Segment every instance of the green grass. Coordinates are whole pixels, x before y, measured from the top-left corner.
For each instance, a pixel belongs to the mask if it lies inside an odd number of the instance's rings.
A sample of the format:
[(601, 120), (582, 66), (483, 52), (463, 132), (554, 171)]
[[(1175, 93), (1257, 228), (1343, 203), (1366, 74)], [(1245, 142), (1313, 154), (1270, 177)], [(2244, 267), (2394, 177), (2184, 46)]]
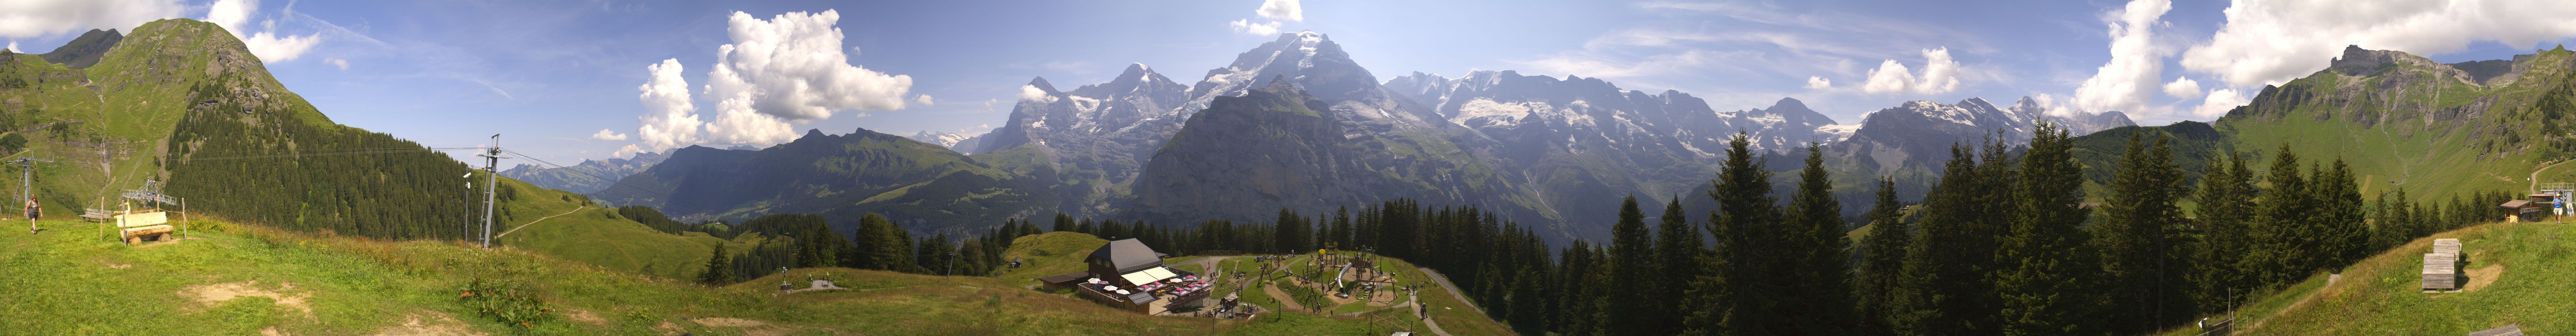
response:
[[(1238, 326), (1202, 319), (1142, 316), (1074, 298), (1013, 288), (1009, 279), (974, 277), (945, 277), (844, 269), (803, 269), (722, 288), (711, 288), (577, 263), (529, 251), (477, 249), (457, 242), (424, 241), (392, 242), (298, 234), (259, 227), (236, 227), (225, 232), (201, 231), (196, 238), (161, 246), (133, 247), (102, 241), (84, 231), (86, 223), (46, 221), (43, 235), (0, 235), (0, 282), (13, 288), (0, 294), (1, 330), (29, 334), (257, 334), (270, 327), (285, 334), (369, 334), (387, 331), (417, 318), (424, 325), (493, 334), (737, 334), (759, 332), (794, 334), (1206, 334), (1227, 332)], [(460, 288), (473, 279), (525, 282), (552, 314), (526, 327), (505, 326), (459, 303)], [(276, 292), (285, 300), (249, 297), (200, 303), (182, 295), (199, 286), (227, 284)], [(776, 281), (830, 278), (856, 290), (773, 295)], [(760, 325), (742, 326), (711, 318), (747, 319)], [(313, 313), (280, 304), (298, 300)]]
[[(2407, 244), (2347, 267), (2341, 281), (2325, 286), (2322, 275), (2248, 304), (2240, 313), (2254, 328), (2242, 330), (2249, 334), (2409, 334), (2413, 335), (2460, 334), (2516, 323), (2528, 333), (2538, 335), (2576, 333), (2576, 304), (2576, 293), (2566, 289), (2576, 281), (2576, 243), (2566, 239), (2576, 235), (2576, 226), (2544, 223), (2492, 223), (2439, 234)], [(2474, 284), (2465, 292), (2431, 294), (2418, 291), (2422, 253), (2429, 252), (2431, 240), (2439, 238), (2460, 238), (2469, 263), (2460, 269), (2467, 272), (2501, 265), (2501, 275), (2492, 278), (2492, 283)], [(2304, 297), (2308, 302), (2293, 304)]]
[(1023, 261), (1022, 267), (1005, 272), (995, 277), (1015, 282), (1023, 287), (1039, 285), (1035, 278), (1082, 271), (1088, 267), (1083, 260), (1093, 251), (1109, 241), (1086, 234), (1070, 232), (1052, 232), (1043, 234), (1018, 237), (1000, 259), (1007, 261), (1017, 258)]

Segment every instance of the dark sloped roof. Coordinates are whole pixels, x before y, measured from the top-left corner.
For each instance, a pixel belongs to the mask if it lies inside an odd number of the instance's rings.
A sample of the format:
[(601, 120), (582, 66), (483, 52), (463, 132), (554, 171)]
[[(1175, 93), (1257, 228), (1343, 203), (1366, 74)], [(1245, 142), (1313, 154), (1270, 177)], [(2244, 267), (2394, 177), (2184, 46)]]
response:
[(1161, 265), (1161, 259), (1157, 257), (1158, 253), (1152, 250), (1138, 240), (1133, 238), (1112, 241), (1097, 249), (1091, 254), (1090, 258), (1109, 261), (1111, 267), (1121, 274), (1149, 267)]

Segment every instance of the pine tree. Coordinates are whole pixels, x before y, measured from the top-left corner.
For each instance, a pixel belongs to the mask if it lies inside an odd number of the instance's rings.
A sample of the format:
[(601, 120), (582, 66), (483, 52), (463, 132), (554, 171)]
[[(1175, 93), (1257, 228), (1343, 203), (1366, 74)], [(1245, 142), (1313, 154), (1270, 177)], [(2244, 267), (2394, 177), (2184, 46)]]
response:
[(2189, 193), (2180, 169), (2173, 167), (2167, 138), (2159, 136), (2153, 147), (2141, 147), (2140, 133), (2132, 135), (2127, 153), (2118, 167), (2103, 206), (2102, 220), (2093, 226), (2093, 248), (2102, 260), (2102, 277), (2105, 281), (2112, 331), (2121, 334), (2152, 333), (2162, 326), (2181, 322), (2194, 316), (2189, 300), (2179, 295), (2187, 279), (2176, 267), (2187, 263), (2175, 260), (2186, 256), (2181, 209), (2174, 204)]
[[(2080, 252), (2087, 239), (2081, 226), (2091, 211), (2078, 205), (2083, 201), (2081, 167), (2073, 161), (2068, 133), (2053, 123), (2042, 123), (2022, 161), (2016, 199), (2009, 203), (2019, 208), (2010, 215), (1992, 217), (2009, 219), (2012, 226), (2005, 237), (2000, 238), (1996, 257), (1999, 268), (1994, 278), (1994, 289), (2002, 305), (1998, 318), (2003, 335), (2072, 335), (2097, 334), (2102, 331), (2101, 321), (2094, 315), (2098, 302), (2093, 294), (2096, 270), (2088, 255)], [(2138, 148), (2133, 134), (2131, 149)]]
[(2245, 259), (2253, 248), (2251, 221), (2255, 212), (2253, 200), (2257, 192), (2253, 185), (2252, 173), (2242, 155), (2231, 153), (2224, 160), (2210, 159), (2199, 191), (2195, 195), (2198, 232), (2194, 252), (2193, 297), (2200, 311), (2214, 312), (2234, 310), (2230, 289), (2249, 289), (2256, 284), (2252, 271), (2241, 267), (2251, 264)]
[(1819, 335), (1839, 335), (1854, 332), (1855, 315), (1850, 284), (1849, 245), (1839, 203), (1833, 194), (1829, 173), (1823, 165), (1821, 145), (1810, 143), (1798, 185), (1790, 200), (1790, 205), (1777, 237), (1789, 276), (1780, 280), (1788, 295), (1777, 312), (1793, 323), (1784, 332), (1788, 334)]
[(2323, 269), (2339, 269), (2348, 264), (2368, 257), (2373, 250), (2368, 248), (2368, 229), (2364, 222), (2363, 201), (2352, 172), (2344, 160), (2338, 159), (2331, 163), (2330, 168), (2319, 172), (2320, 177), (2312, 180), (2318, 191), (2317, 197), (2320, 206), (2316, 224), (2323, 227), (2321, 231), (2325, 236), (2324, 263), (2315, 267)]
[(2254, 242), (2238, 268), (2253, 274), (2251, 284), (2258, 285), (2290, 282), (2306, 275), (2315, 264), (2308, 252), (2319, 246), (2307, 223), (2316, 203), (2307, 182), (2301, 175), (2298, 157), (2285, 144), (2277, 153), (2265, 178), (2267, 183), (2256, 200), (2257, 208), (2248, 239)]
[(718, 286), (734, 283), (731, 271), (732, 267), (729, 265), (730, 255), (726, 253), (726, 248), (722, 243), (714, 247), (710, 260), (698, 278), (698, 282), (702, 284)]
[(1684, 329), (1683, 322), (1685, 308), (1682, 298), (1676, 294), (1685, 292), (1690, 287), (1693, 280), (1705, 273), (1701, 258), (1706, 252), (1699, 229), (1692, 225), (1680, 202), (1680, 195), (1675, 195), (1666, 206), (1656, 232), (1655, 257), (1658, 271), (1651, 283), (1639, 285), (1650, 286), (1659, 294), (1650, 296), (1648, 303), (1653, 314), (1651, 322), (1657, 325), (1651, 329), (1663, 334), (1677, 333)]
[(1861, 335), (1890, 335), (1895, 333), (1889, 323), (1892, 302), (1899, 271), (1906, 257), (1906, 244), (1912, 240), (1911, 228), (1901, 218), (1902, 205), (1898, 199), (1893, 179), (1883, 177), (1879, 180), (1875, 206), (1866, 214), (1872, 228), (1859, 246), (1862, 256), (1855, 289)]
[[(1957, 335), (2000, 334), (1995, 318), (2001, 308), (1993, 297), (1993, 283), (1986, 278), (1994, 270), (1996, 238), (2003, 235), (2003, 229), (1979, 202), (2001, 201), (1985, 199), (1991, 189), (2012, 189), (1997, 176), (2008, 172), (1988, 170), (2001, 165), (1979, 165), (1974, 150), (1964, 145), (1954, 145), (1943, 176), (1918, 208), (1921, 215), (1916, 235), (1910, 243), (1891, 302), (1891, 325), (1899, 335)], [(2005, 158), (1988, 156), (1988, 161), (2001, 161)]]
[(1555, 291), (1562, 299), (1557, 302), (1559, 312), (1550, 331), (1569, 336), (1590, 336), (1603, 335), (1604, 319), (1597, 318), (1601, 307), (1607, 300), (1603, 293), (1610, 289), (1601, 260), (1602, 251), (1586, 242), (1577, 240), (1561, 253), (1561, 267), (1555, 281)]
[(1652, 319), (1656, 307), (1650, 304), (1658, 292), (1654, 285), (1658, 273), (1654, 266), (1652, 233), (1643, 221), (1643, 215), (1635, 196), (1629, 196), (1623, 199), (1613, 231), (1612, 243), (1609, 248), (1609, 282), (1620, 285), (1609, 288), (1610, 302), (1618, 303), (1606, 307), (1599, 313), (1608, 334), (1623, 335), (1669, 334), (1673, 331), (1651, 329), (1657, 325)]
[(1070, 215), (1062, 213), (1057, 213), (1053, 220), (1052, 232), (1061, 232), (1074, 231), (1078, 230), (1075, 220)]
[(1764, 334), (1789, 329), (1781, 325), (1795, 323), (1774, 315), (1782, 294), (1759, 277), (1778, 276), (1783, 252), (1775, 250), (1779, 212), (1771, 195), (1770, 173), (1749, 149), (1749, 135), (1740, 132), (1730, 140), (1727, 156), (1710, 193), (1720, 209), (1709, 223), (1720, 244), (1702, 268), (1713, 272), (1699, 276), (1687, 295), (1689, 312), (1685, 319), (1686, 333), (1700, 335), (1747, 334)]

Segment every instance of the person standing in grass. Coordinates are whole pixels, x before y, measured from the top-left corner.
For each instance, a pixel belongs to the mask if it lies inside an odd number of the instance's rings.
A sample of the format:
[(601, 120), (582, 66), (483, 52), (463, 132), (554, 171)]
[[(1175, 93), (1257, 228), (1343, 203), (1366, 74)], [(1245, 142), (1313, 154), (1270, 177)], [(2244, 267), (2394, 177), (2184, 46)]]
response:
[(24, 203), (25, 215), (30, 221), (31, 235), (39, 232), (36, 225), (36, 219), (40, 217), (41, 213), (41, 209), (35, 197), (29, 196)]

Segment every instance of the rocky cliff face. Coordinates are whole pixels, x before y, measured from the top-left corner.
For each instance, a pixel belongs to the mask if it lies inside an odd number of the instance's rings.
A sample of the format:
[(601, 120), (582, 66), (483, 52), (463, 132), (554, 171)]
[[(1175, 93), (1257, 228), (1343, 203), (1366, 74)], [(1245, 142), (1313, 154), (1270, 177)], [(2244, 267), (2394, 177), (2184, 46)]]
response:
[(980, 141), (970, 153), (984, 154), (997, 164), (1018, 167), (1062, 182), (1051, 190), (1067, 202), (1060, 207), (1077, 213), (1104, 214), (1114, 198), (1124, 195), (1147, 158), (1179, 127), (1181, 109), (1177, 107), (1187, 100), (1187, 88), (1140, 64), (1132, 64), (1111, 82), (1080, 87), (1072, 91), (1061, 91), (1041, 77), (1023, 86), (1023, 94), (1004, 126), (974, 140)]
[[(1447, 122), (1428, 107), (1380, 85), (1368, 71), (1356, 65), (1340, 46), (1319, 33), (1294, 32), (1242, 54), (1228, 67), (1216, 69), (1187, 92), (1192, 96), (1174, 115), (1189, 115), (1189, 125), (1179, 132), (1196, 132), (1202, 107), (1212, 110), (1217, 99), (1248, 95), (1283, 84), (1323, 105), (1311, 111), (1338, 125), (1338, 140), (1324, 142), (1300, 141), (1281, 147), (1210, 142), (1222, 136), (1185, 137), (1175, 135), (1148, 163), (1150, 173), (1141, 176), (1133, 189), (1136, 204), (1127, 210), (1134, 217), (1163, 220), (1233, 219), (1254, 220), (1274, 218), (1281, 205), (1297, 205), (1296, 211), (1321, 211), (1326, 208), (1301, 208), (1307, 204), (1356, 205), (1383, 199), (1410, 198), (1433, 204), (1478, 204), (1525, 223), (1556, 223), (1555, 210), (1543, 205), (1512, 171), (1498, 168), (1489, 160), (1502, 145), (1474, 130)], [(1187, 173), (1183, 167), (1222, 167), (1233, 153), (1268, 153), (1304, 157), (1287, 153), (1314, 151), (1321, 146), (1353, 146), (1343, 164), (1313, 166), (1345, 178), (1350, 185), (1323, 189), (1245, 189), (1219, 182), (1185, 183), (1204, 178)], [(1188, 204), (1189, 199), (1250, 199), (1276, 196), (1278, 203)], [(1206, 127), (1221, 128), (1235, 117), (1209, 120)], [(1216, 173), (1214, 181), (1253, 177)], [(1574, 228), (1557, 227), (1561, 237), (1573, 235)]]

